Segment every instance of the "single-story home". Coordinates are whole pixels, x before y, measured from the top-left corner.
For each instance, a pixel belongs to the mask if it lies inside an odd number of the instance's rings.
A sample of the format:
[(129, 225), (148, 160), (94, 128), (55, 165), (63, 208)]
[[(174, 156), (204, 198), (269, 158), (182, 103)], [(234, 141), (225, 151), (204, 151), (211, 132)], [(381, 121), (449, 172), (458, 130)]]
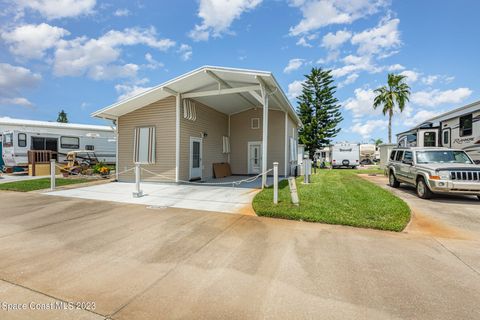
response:
[[(220, 163), (229, 163), (232, 175), (255, 175), (265, 172), (272, 167), (274, 161), (279, 163), (279, 175), (287, 176), (292, 174), (297, 162), (298, 129), (302, 124), (289, 100), (271, 72), (220, 67), (204, 66), (168, 81), (144, 92), (116, 103), (93, 113), (94, 117), (113, 120), (116, 125), (117, 131), (117, 171), (123, 171), (134, 166), (137, 161), (146, 169), (158, 175), (149, 179), (159, 181), (177, 181), (208, 180), (214, 177), (213, 164)], [(132, 171), (118, 176), (118, 181), (134, 181), (134, 175)], [(263, 175), (262, 187), (266, 184), (266, 175)]]

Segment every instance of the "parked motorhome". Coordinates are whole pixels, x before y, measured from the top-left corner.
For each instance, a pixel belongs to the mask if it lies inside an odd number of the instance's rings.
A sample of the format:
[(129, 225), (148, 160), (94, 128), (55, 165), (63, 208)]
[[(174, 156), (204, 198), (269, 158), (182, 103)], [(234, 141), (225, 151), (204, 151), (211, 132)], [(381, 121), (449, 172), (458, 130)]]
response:
[(348, 168), (355, 168), (359, 165), (360, 155), (360, 148), (359, 144), (349, 143), (339, 143), (331, 146), (331, 164), (333, 168), (347, 167)]
[(360, 162), (363, 164), (372, 164), (376, 159), (376, 155), (377, 149), (375, 144), (360, 144)]
[(480, 163), (480, 101), (450, 111), (428, 120), (410, 130), (397, 134), (397, 145), (400, 147), (443, 147), (459, 149), (465, 150), (476, 163)]
[(107, 163), (115, 163), (116, 155), (116, 141), (114, 129), (108, 126), (88, 125), (16, 119), (5, 117), (0, 118), (0, 128), (2, 147), (2, 158), (6, 167), (20, 167), (28, 165), (27, 150), (49, 150), (57, 152), (57, 160), (64, 163), (66, 155), (69, 151), (80, 150), (94, 151), (100, 161)]

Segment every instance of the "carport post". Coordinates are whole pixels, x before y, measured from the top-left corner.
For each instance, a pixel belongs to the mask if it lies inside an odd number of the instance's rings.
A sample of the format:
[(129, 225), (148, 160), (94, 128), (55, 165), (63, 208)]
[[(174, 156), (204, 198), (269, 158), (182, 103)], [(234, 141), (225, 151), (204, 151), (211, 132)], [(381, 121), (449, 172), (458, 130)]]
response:
[(278, 162), (274, 162), (273, 165), (273, 182), (274, 190), (273, 199), (273, 203), (276, 204), (278, 203)]
[(55, 160), (53, 157), (50, 161), (50, 180), (51, 184), (50, 189), (52, 191), (54, 191), (56, 187), (55, 173), (56, 171), (55, 169), (56, 165)]
[(136, 162), (135, 165), (135, 192), (133, 192), (133, 197), (136, 198), (141, 197), (143, 196), (143, 192), (140, 188), (141, 172), (141, 170), (140, 163)]

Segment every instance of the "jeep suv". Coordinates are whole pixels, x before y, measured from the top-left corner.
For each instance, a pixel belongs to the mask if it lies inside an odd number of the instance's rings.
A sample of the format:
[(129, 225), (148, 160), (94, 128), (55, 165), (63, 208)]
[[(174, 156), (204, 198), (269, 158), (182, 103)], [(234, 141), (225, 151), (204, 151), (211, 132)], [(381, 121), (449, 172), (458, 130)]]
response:
[(480, 201), (480, 166), (475, 164), (471, 159), (464, 151), (455, 149), (443, 148), (411, 147), (413, 148), (394, 148), (391, 153), (385, 170), (389, 178), (389, 185), (395, 188), (399, 187), (401, 182), (415, 186), (418, 197), (425, 199), (431, 198), (434, 193), (443, 193), (476, 195)]

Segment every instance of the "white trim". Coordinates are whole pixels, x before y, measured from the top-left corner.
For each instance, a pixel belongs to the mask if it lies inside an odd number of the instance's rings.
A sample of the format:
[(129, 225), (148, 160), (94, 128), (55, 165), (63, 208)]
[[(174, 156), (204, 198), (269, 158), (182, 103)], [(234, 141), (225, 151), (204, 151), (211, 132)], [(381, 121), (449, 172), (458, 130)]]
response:
[(194, 92), (185, 93), (183, 94), (183, 98), (187, 99), (188, 98), (193, 98), (209, 96), (218, 95), (234, 94), (235, 93), (249, 92), (255, 90), (259, 90), (259, 85), (254, 85), (256, 86), (248, 86), (232, 88), (213, 90)]
[[(263, 115), (262, 138), (262, 167), (261, 171), (262, 173), (266, 172), (268, 164), (267, 162), (268, 154), (268, 110), (268, 94), (265, 85), (264, 86), (263, 81), (259, 78), (261, 85), (262, 91), (262, 95), (264, 99), (263, 108)], [(263, 173), (262, 177), (262, 188), (266, 187), (267, 183), (267, 175)]]
[(288, 160), (288, 118), (288, 114), (289, 113), (285, 112), (285, 125), (284, 132), (285, 130), (284, 141), (284, 145), (285, 151), (284, 149), (285, 156), (284, 173), (284, 177), (286, 177), (288, 176), (288, 172), (287, 167), (290, 167), (290, 163)]
[(115, 165), (115, 178), (118, 182), (119, 178), (119, 156), (118, 145), (119, 141), (118, 124), (118, 116), (115, 120), (115, 128), (114, 130), (116, 138), (116, 146)]
[(260, 159), (264, 159), (263, 158), (262, 141), (248, 141), (247, 144), (247, 173), (250, 174), (256, 174), (261, 173), (261, 169), (260, 167), (260, 172), (253, 172), (253, 170), (251, 170), (251, 163), (250, 159), (251, 159), (250, 149), (251, 145), (260, 145)]
[(175, 143), (176, 146), (175, 151), (175, 158), (176, 162), (175, 167), (175, 181), (178, 182), (179, 180), (180, 157), (180, 121), (181, 95), (177, 93), (176, 98), (176, 122)]
[(259, 103), (263, 103), (263, 99), (262, 98), (257, 92), (252, 90), (253, 91), (249, 91), (249, 92)]
[[(200, 178), (201, 181), (203, 178), (203, 138), (190, 136), (189, 149), (189, 178), (190, 180), (194, 178)], [(192, 155), (193, 151), (192, 144), (195, 140), (196, 141), (200, 143), (199, 158), (199, 163), (200, 177), (194, 176), (196, 177), (192, 177)]]

